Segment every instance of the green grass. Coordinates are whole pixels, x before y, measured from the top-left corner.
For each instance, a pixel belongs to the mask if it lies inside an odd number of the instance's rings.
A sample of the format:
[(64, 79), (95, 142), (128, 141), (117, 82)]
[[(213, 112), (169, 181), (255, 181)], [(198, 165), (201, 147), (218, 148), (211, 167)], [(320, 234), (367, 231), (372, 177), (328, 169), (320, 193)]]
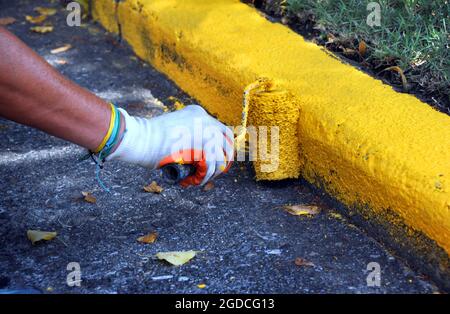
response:
[[(411, 72), (409, 79), (415, 80), (435, 92), (442, 92), (448, 95), (448, 91), (441, 90), (449, 88), (450, 70), (450, 34), (450, 0), (376, 0), (381, 6), (381, 26), (371, 27), (365, 22), (369, 13), (366, 8), (368, 0), (286, 0), (286, 7), (288, 14), (295, 15), (300, 12), (310, 11), (314, 14), (316, 23), (323, 26), (328, 30), (337, 33), (345, 39), (352, 39), (363, 40), (369, 43), (370, 59), (383, 60), (390, 57), (398, 58), (398, 65), (405, 71)], [(424, 80), (431, 80), (434, 82), (424, 82)]]

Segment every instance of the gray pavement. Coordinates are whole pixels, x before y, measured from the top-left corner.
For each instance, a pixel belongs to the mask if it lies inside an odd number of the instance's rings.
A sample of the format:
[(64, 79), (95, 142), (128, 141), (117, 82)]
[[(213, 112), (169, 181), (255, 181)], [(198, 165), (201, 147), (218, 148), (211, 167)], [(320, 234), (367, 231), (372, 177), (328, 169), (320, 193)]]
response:
[[(350, 224), (306, 185), (297, 180), (269, 183), (254, 182), (250, 163), (235, 164), (228, 175), (218, 178), (213, 189), (206, 190), (163, 185), (157, 172), (118, 162), (108, 163), (102, 173), (103, 182), (112, 189), (112, 195), (102, 191), (95, 179), (94, 164), (90, 161), (76, 161), (84, 153), (81, 148), (32, 129), (0, 118), (0, 288), (31, 288), (46, 293), (430, 293), (437, 290), (434, 285), (411, 270), (358, 228)], [(55, 31), (45, 34), (32, 33), (23, 16), (33, 14), (33, 8), (39, 5), (48, 6), (48, 1), (0, 1), (0, 17), (13, 16), (18, 21), (7, 27), (64, 74), (79, 84), (127, 109), (131, 114), (151, 117), (163, 113), (165, 105), (171, 110), (170, 95), (188, 104), (195, 102), (166, 77), (134, 57), (130, 48), (96, 24), (91, 22), (72, 28), (65, 25), (65, 12), (56, 2), (50, 5), (59, 8), (58, 14), (48, 19), (55, 25)], [(203, 252), (181, 267), (171, 266), (154, 258), (155, 253), (175, 250), (195, 250)], [(323, 210), (317, 216), (300, 218), (286, 213), (281, 207), (287, 204), (319, 204)], [(32, 245), (25, 235), (28, 228), (59, 232), (55, 240)], [(81, 287), (70, 287), (66, 284), (67, 264), (75, 261), (81, 265)], [(381, 287), (368, 287), (366, 282), (368, 262), (378, 262), (381, 267)], [(158, 182), (165, 188), (161, 194), (144, 193), (142, 187), (153, 180)], [(160, 235), (154, 244), (140, 244), (135, 239), (154, 230)], [(95, 205), (81, 199), (81, 191), (91, 191), (98, 200)], [(49, 50), (71, 43), (73, 48), (64, 53), (52, 55)], [(293, 262), (298, 256), (314, 263), (315, 267), (300, 267)], [(207, 286), (202, 289), (198, 287), (201, 282)]]

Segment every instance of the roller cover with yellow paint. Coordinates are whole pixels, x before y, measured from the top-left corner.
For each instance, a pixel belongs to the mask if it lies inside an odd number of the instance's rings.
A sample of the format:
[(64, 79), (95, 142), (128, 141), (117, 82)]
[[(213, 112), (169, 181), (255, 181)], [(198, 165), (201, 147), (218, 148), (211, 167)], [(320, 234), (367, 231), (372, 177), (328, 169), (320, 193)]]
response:
[[(293, 95), (289, 92), (285, 90), (280, 90), (272, 89), (267, 91), (259, 91), (251, 92), (249, 96), (249, 113), (248, 128), (254, 127), (257, 137), (256, 145), (252, 145), (251, 139), (249, 142), (250, 153), (256, 157), (253, 163), (255, 170), (257, 180), (279, 180), (280, 177), (287, 178), (299, 178), (301, 168), (299, 156), (298, 133), (299, 105)], [(273, 128), (278, 128), (277, 132), (273, 132)], [(272, 142), (272, 136), (276, 141)], [(262, 140), (263, 136), (267, 140)], [(262, 158), (265, 153), (266, 157)]]
[[(299, 107), (298, 137), (287, 140), (286, 145), (298, 147), (303, 177), (315, 184), (322, 183), (330, 194), (349, 206), (367, 206), (380, 214), (386, 210), (396, 213), (409, 227), (422, 233), (450, 254), (450, 117), (436, 111), (413, 96), (395, 92), (392, 88), (348, 65), (316, 45), (307, 41), (283, 25), (269, 22), (252, 8), (236, 0), (127, 0), (116, 3), (112, 0), (93, 0), (93, 15), (110, 30), (119, 29), (111, 24), (116, 15), (123, 36), (133, 48), (137, 55), (168, 76), (212, 113), (228, 124), (238, 125), (240, 120), (243, 88), (261, 76), (278, 81), (278, 88), (291, 92)], [(282, 179), (289, 176), (283, 170), (272, 178)], [(289, 164), (292, 158), (282, 157), (280, 165)]]

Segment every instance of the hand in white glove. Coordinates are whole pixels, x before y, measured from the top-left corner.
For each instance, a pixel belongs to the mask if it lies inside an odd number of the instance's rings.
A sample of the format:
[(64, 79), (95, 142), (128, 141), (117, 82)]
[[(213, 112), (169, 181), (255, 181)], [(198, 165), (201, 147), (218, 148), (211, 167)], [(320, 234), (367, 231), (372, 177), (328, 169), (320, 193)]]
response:
[(169, 113), (150, 119), (129, 116), (125, 110), (119, 108), (125, 119), (126, 131), (121, 142), (115, 151), (105, 159), (110, 160), (115, 159), (137, 164), (152, 169), (158, 168), (170, 163), (193, 164), (197, 171), (180, 182), (183, 186), (204, 184), (229, 169), (234, 158), (234, 138), (232, 130), (206, 113), (204, 109), (197, 105), (190, 105), (181, 110)]

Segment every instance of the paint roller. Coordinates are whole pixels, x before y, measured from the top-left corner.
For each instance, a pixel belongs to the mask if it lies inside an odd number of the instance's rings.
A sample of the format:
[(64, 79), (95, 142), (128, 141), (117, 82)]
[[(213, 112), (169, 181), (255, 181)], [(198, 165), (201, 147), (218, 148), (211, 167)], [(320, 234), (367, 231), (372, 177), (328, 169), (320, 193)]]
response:
[[(246, 86), (244, 90), (243, 97), (243, 104), (241, 120), (241, 124), (242, 128), (235, 138), (235, 151), (245, 149), (245, 138), (249, 108), (249, 104), (250, 92), (255, 89), (259, 89), (268, 90), (272, 86), (272, 82), (268, 78), (259, 78), (254, 82)], [(190, 164), (184, 164), (172, 163), (166, 165), (161, 168), (163, 180), (167, 183), (171, 184), (175, 184), (179, 182), (189, 176), (194, 174), (196, 170), (194, 166)]]

